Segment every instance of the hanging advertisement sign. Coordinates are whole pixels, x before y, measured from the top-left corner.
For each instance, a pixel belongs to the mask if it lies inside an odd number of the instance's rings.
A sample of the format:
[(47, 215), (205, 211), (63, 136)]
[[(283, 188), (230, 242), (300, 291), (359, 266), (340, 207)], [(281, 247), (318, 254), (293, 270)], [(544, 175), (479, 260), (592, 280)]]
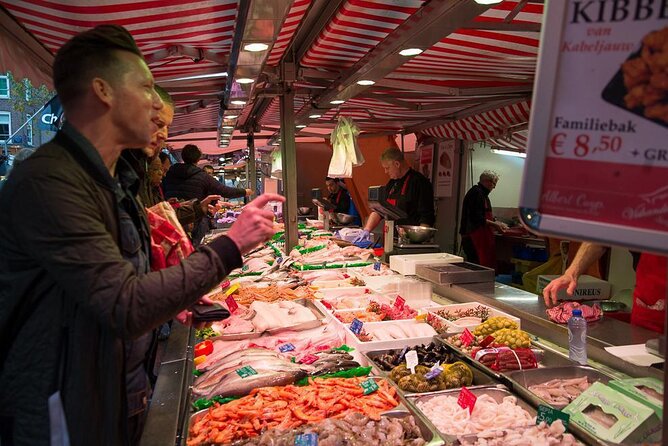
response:
[(527, 157), (520, 204), (523, 221), (538, 232), (627, 246), (655, 252), (668, 252), (668, 2), (635, 0), (621, 1), (563, 1), (550, 1), (546, 6), (537, 77), (534, 88)]
[(432, 178), (432, 171), (434, 152), (434, 145), (428, 145), (420, 147), (419, 167), (419, 171), (433, 183)]
[(452, 188), (454, 171), (455, 147), (455, 140), (449, 140), (447, 141), (441, 141), (438, 145), (438, 149), (436, 159), (436, 175), (434, 185), (434, 195), (439, 198), (450, 197), (452, 196)]

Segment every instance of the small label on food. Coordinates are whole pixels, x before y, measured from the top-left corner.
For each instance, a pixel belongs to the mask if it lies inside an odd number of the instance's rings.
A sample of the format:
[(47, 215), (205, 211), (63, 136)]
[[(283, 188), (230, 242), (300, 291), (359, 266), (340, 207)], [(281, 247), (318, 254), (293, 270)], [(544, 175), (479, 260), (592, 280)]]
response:
[(405, 346), (401, 352), (399, 358), (399, 360), (403, 360), (407, 351), (408, 351), (408, 346)]
[(491, 335), (489, 335), (483, 339), (480, 343), (480, 347), (485, 348), (491, 344), (494, 340), (494, 337)]
[(246, 378), (250, 376), (258, 374), (257, 373), (257, 371), (251, 366), (246, 366), (236, 370), (236, 373), (242, 378)]
[(539, 423), (544, 422), (548, 425), (552, 425), (551, 424), (558, 419), (562, 420), (563, 425), (567, 428), (569, 423), (570, 418), (569, 414), (563, 412), (557, 409), (544, 405), (539, 405), (537, 411), (536, 424), (541, 424)]
[(394, 305), (395, 308), (399, 310), (403, 310), (405, 305), (405, 299), (402, 297), (398, 295), (395, 300)]
[(379, 389), (379, 387), (375, 380), (371, 378), (366, 379), (368, 380), (363, 381), (360, 385), (363, 389), (364, 394), (367, 395), (374, 392)]
[(408, 367), (414, 375), (415, 373), (415, 368), (418, 364), (418, 355), (416, 351), (414, 350), (409, 350), (405, 355), (407, 369)]
[(348, 275), (348, 274), (344, 273), (343, 275), (344, 279), (347, 279), (351, 277)]
[(232, 314), (238, 309), (238, 304), (233, 296), (234, 295), (228, 295), (228, 296), (225, 300), (226, 304), (231, 315)]
[(361, 333), (363, 325), (363, 322), (356, 318), (354, 318), (350, 326), (350, 330), (356, 335)]
[(425, 378), (428, 380), (431, 380), (435, 378), (440, 375), (443, 371), (443, 369), (437, 364), (433, 367), (432, 367), (430, 371), (425, 374)]
[(295, 350), (295, 348), (293, 344), (291, 343), (287, 343), (279, 346), (279, 351), (283, 353)]
[(220, 287), (221, 285), (221, 291), (225, 292), (225, 289), (229, 287), (231, 283), (229, 280), (224, 280), (226, 281), (221, 282)]
[(300, 434), (295, 437), (295, 446), (318, 446), (318, 434), (314, 433), (306, 433), (304, 434)]
[(470, 346), (473, 342), (474, 342), (475, 338), (469, 330), (465, 328), (461, 335), (460, 336), (460, 340), (462, 341), (462, 345), (466, 347)]
[(311, 364), (319, 359), (319, 357), (312, 354), (308, 354), (301, 358), (302, 359), (298, 362), (305, 364)]
[(249, 270), (249, 266), (247, 265), (243, 265), (242, 268), (242, 272), (248, 271)]
[(381, 269), (381, 261), (380, 263), (379, 261), (374, 263), (373, 267), (375, 271), (380, 271)]
[(477, 397), (469, 390), (465, 387), (462, 387), (460, 392), (458, 398), (457, 402), (459, 406), (465, 409), (468, 408), (470, 413), (472, 413), (477, 400)]

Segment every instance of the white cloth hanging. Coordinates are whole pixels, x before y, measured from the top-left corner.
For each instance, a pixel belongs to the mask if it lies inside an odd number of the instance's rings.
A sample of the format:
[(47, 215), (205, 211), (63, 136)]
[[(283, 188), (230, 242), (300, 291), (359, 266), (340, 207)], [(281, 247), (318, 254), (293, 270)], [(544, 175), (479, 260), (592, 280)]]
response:
[(333, 148), (333, 152), (328, 171), (328, 176), (335, 178), (352, 178), (352, 168), (364, 164), (364, 158), (357, 144), (357, 137), (360, 132), (359, 128), (351, 119), (341, 116), (330, 137), (330, 141)]

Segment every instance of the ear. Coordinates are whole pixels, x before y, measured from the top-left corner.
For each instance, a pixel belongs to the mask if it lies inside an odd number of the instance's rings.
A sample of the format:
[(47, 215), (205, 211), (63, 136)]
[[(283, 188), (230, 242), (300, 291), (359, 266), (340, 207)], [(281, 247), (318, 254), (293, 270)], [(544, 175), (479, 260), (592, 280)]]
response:
[(97, 77), (92, 80), (92, 87), (94, 95), (103, 103), (110, 106), (113, 101), (114, 94), (113, 89), (109, 83), (105, 80), (101, 78)]

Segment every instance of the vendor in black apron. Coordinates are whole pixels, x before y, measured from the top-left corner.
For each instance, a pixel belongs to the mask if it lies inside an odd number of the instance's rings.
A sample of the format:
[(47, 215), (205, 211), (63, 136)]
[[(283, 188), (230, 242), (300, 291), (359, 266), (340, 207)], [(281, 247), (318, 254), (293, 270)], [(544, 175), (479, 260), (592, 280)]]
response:
[[(395, 221), (397, 225), (416, 225), (432, 227), (435, 221), (433, 190), (431, 183), (424, 175), (409, 167), (405, 160), (402, 152), (397, 148), (390, 148), (385, 150), (381, 156), (381, 165), (390, 179), (385, 188), (387, 192), (387, 202), (406, 212), (407, 218)], [(364, 226), (364, 232), (358, 237), (359, 241), (369, 239), (369, 235), (381, 221), (382, 217), (377, 212), (372, 212)]]
[(465, 196), (463, 203), (460, 230), (462, 238), (462, 247), (466, 255), (466, 259), (470, 262), (491, 268), (496, 268), (495, 236), (494, 231), (504, 232), (509, 227), (502, 222), (496, 220), (493, 214), (489, 194), (495, 188), (499, 178), (497, 173), (485, 170), (480, 176), (479, 182), (470, 189)]
[(359, 214), (349, 193), (341, 179), (337, 178), (326, 177), (326, 186), (329, 193), (328, 200), (336, 208), (332, 211), (338, 213), (342, 213), (354, 216), (353, 224), (357, 225), (361, 225)]

